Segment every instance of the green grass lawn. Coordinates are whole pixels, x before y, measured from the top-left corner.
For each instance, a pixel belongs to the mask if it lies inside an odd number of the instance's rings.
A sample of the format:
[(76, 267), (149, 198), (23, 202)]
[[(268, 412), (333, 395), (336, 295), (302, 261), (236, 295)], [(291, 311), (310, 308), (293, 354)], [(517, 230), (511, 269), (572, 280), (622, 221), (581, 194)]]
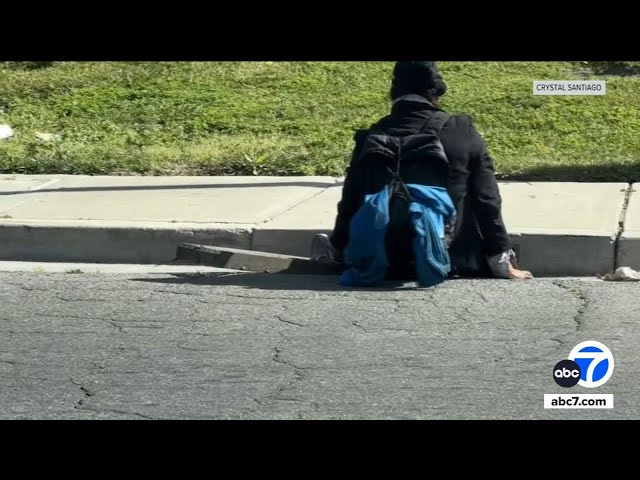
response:
[[(49, 67), (33, 69), (5, 62), (0, 64), (0, 122), (13, 126), (15, 137), (0, 141), (0, 173), (16, 173), (234, 175), (342, 175), (351, 153), (353, 130), (366, 127), (389, 111), (388, 90), (393, 63), (383, 62), (98, 62), (94, 63), (58, 62)], [(640, 75), (612, 75), (580, 62), (444, 62), (439, 65), (450, 87), (443, 106), (448, 112), (470, 114), (489, 145), (500, 179), (576, 181), (640, 181)], [(545, 80), (603, 79), (607, 81), (607, 96), (533, 96), (532, 80)], [(44, 141), (35, 137), (37, 132), (60, 135), (55, 141)]]

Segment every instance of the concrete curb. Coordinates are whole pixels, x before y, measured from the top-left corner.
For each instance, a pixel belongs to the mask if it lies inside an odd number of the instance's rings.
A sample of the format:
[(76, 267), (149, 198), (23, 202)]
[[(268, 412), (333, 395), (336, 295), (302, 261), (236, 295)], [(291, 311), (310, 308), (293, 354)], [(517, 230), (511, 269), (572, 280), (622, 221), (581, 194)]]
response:
[[(179, 244), (188, 243), (260, 251), (306, 257), (315, 233), (330, 233), (342, 187), (338, 179), (320, 177), (308, 179), (216, 178), (191, 179), (159, 178), (62, 178), (13, 176), (0, 183), (0, 260), (17, 261), (155, 264), (168, 264), (174, 262)], [(640, 196), (627, 184), (509, 183), (501, 183), (505, 220), (522, 267), (530, 270), (538, 277), (591, 277), (613, 271), (617, 265), (640, 269)]]
[[(293, 230), (278, 229), (268, 230), (246, 225), (238, 226), (223, 225), (207, 227), (163, 226), (146, 226), (64, 225), (25, 223), (6, 224), (0, 224), (0, 260), (55, 262), (166, 264), (175, 261), (178, 246), (182, 243), (189, 243), (252, 250), (257, 250), (288, 255), (308, 256), (311, 240), (316, 233), (329, 233), (330, 230), (301, 229)], [(521, 264), (538, 276), (592, 276), (609, 272), (614, 268), (615, 238), (608, 236), (567, 234), (563, 232), (540, 234), (523, 233), (510, 235), (514, 248), (518, 254)], [(640, 258), (640, 238), (621, 240), (624, 247), (619, 250), (620, 265), (632, 265), (630, 260)]]
[(178, 245), (182, 243), (197, 243), (247, 249), (251, 248), (252, 227), (231, 225), (187, 227), (183, 225), (170, 227), (162, 226), (146, 226), (72, 225), (22, 223), (8, 224), (0, 224), (0, 260), (58, 262), (117, 263), (156, 264), (171, 263), (175, 259)]

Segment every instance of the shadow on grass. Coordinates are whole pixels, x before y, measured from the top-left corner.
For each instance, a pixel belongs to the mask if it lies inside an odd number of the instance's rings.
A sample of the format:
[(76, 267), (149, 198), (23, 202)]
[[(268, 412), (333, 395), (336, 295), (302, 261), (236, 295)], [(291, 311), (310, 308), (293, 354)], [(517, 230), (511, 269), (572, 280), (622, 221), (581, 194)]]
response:
[(627, 76), (636, 76), (640, 75), (640, 62), (626, 62), (618, 61), (620, 62), (611, 61), (609, 62), (589, 62), (589, 66), (591, 70), (594, 73), (598, 75), (606, 75), (626, 77)]
[(507, 175), (497, 174), (499, 181), (544, 182), (574, 182), (597, 183), (634, 183), (640, 181), (640, 157), (637, 162), (624, 164), (614, 163), (606, 165), (580, 166), (546, 166), (530, 169), (525, 172)]
[(10, 70), (33, 70), (47, 68), (52, 66), (55, 63), (51, 61), (10, 61), (8, 62), (2, 62), (4, 67)]

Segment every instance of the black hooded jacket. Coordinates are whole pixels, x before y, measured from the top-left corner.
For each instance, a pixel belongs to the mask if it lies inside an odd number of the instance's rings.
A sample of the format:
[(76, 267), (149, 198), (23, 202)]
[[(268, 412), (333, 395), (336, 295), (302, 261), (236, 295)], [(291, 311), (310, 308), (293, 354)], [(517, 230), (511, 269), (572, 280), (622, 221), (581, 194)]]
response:
[[(511, 247), (509, 237), (501, 213), (502, 202), (495, 174), (494, 165), (482, 137), (473, 125), (472, 119), (468, 116), (452, 116), (443, 126), (440, 137), (449, 161), (449, 181), (448, 190), (457, 211), (457, 220), (452, 243), (449, 249), (454, 273), (465, 275), (490, 275), (485, 257), (507, 252)], [(340, 250), (347, 247), (350, 221), (364, 200), (363, 186), (358, 184), (358, 177), (350, 174), (354, 159), (358, 154), (368, 130), (395, 136), (403, 136), (419, 132), (433, 113), (439, 109), (421, 97), (411, 96), (398, 99), (392, 107), (390, 115), (386, 116), (366, 131), (358, 131), (354, 137), (355, 145), (351, 164), (347, 169), (341, 200), (338, 204), (338, 213), (331, 239), (333, 246)], [(403, 178), (406, 183), (419, 182), (419, 179)]]

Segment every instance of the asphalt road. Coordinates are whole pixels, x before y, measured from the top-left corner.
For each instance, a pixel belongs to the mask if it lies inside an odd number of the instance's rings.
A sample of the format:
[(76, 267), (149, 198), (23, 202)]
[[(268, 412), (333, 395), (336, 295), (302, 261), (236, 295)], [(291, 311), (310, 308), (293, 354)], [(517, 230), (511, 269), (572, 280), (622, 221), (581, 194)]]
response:
[[(640, 353), (640, 283), (601, 282), (595, 279), (543, 279), (527, 282), (496, 280), (454, 280), (433, 289), (389, 288), (370, 290), (345, 290), (331, 277), (249, 274), (47, 273), (37, 272), (0, 272), (0, 419), (640, 419)], [(616, 363), (610, 380), (599, 388), (562, 388), (553, 381), (552, 368), (568, 356), (575, 344), (592, 339), (609, 346)], [(614, 394), (613, 409), (543, 409), (543, 394)]]

